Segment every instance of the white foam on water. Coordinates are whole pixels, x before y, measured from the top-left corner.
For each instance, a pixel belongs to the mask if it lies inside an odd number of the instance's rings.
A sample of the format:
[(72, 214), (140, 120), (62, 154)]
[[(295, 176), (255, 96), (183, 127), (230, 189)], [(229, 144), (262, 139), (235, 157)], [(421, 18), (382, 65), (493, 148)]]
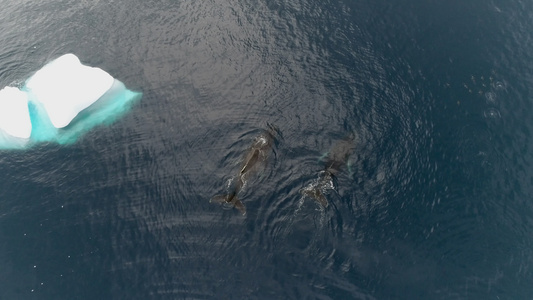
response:
[(31, 94), (31, 100), (41, 103), (44, 107), (53, 125), (57, 128), (61, 128), (65, 127), (82, 111), (94, 103), (110, 89), (115, 79), (109, 74), (101, 69), (82, 65), (79, 59), (73, 54), (65, 54), (46, 65), (32, 76), (26, 83), (25, 89)]
[(6, 133), (16, 138), (28, 139), (31, 135), (32, 127), (28, 106), (28, 98), (27, 94), (14, 87), (6, 87), (0, 91), (0, 129)]

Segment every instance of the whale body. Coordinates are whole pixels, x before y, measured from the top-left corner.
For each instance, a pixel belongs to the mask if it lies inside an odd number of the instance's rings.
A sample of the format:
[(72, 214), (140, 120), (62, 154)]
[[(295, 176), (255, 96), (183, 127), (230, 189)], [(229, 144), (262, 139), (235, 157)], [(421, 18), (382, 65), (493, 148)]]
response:
[(242, 202), (238, 197), (239, 192), (241, 191), (249, 177), (256, 173), (259, 170), (265, 167), (267, 160), (271, 153), (275, 140), (275, 129), (271, 125), (268, 130), (266, 130), (256, 137), (254, 139), (251, 145), (244, 155), (244, 158), (231, 190), (231, 192), (225, 195), (217, 195), (212, 198), (210, 202), (232, 205), (244, 215), (246, 214), (246, 208)]
[(349, 160), (355, 149), (355, 135), (352, 134), (334, 144), (328, 152), (320, 159), (324, 161), (324, 168), (319, 174), (319, 178), (316, 183), (302, 190), (303, 194), (314, 199), (324, 207), (328, 207), (328, 202), (323, 192), (334, 187), (333, 180), (343, 169), (347, 165)]

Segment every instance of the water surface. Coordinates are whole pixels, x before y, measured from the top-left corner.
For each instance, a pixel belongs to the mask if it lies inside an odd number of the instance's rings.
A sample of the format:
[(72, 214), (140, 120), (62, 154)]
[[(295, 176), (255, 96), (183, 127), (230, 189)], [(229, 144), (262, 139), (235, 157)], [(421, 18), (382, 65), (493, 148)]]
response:
[[(531, 107), (533, 9), (526, 1), (405, 1), (160, 1), (7, 1), (0, 14), (4, 29), (0, 35), (0, 83), (17, 86), (47, 62), (65, 53), (74, 53), (86, 64), (102, 68), (144, 96), (127, 115), (110, 125), (96, 127), (72, 145), (40, 144), (26, 151), (0, 151), (0, 299), (527, 299), (532, 297), (533, 229)], [(208, 201), (212, 196), (222, 193), (238, 170), (243, 154), (269, 122), (281, 131), (266, 169), (248, 182), (240, 197), (247, 207), (246, 217)], [(302, 197), (300, 190), (316, 181), (323, 167), (319, 159), (334, 144), (351, 133), (357, 133), (351, 165), (337, 176), (335, 189), (326, 194), (330, 205), (325, 209), (311, 199)]]

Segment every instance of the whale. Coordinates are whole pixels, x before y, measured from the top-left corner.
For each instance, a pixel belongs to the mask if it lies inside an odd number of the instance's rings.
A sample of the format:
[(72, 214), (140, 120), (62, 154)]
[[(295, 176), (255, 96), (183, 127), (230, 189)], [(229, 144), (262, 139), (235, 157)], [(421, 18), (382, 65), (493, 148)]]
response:
[(356, 135), (352, 133), (343, 139), (336, 142), (318, 161), (323, 161), (323, 168), (319, 173), (319, 178), (316, 183), (306, 188), (302, 189), (303, 194), (315, 200), (324, 207), (328, 207), (328, 201), (324, 194), (324, 191), (333, 187), (334, 180), (345, 167), (349, 168), (349, 160), (355, 150), (355, 139)]
[(264, 130), (262, 133), (255, 137), (251, 145), (245, 153), (243, 157), (242, 163), (228, 194), (218, 195), (211, 198), (210, 202), (214, 203), (227, 204), (231, 205), (241, 212), (244, 216), (246, 213), (246, 207), (238, 197), (238, 195), (245, 185), (247, 181), (252, 175), (265, 168), (268, 159), (272, 151), (273, 146), (275, 142), (275, 138), (277, 129), (273, 126), (269, 125), (267, 130)]
[(335, 143), (335, 144), (322, 158), (324, 161), (325, 172), (333, 177), (340, 173), (345, 166), (347, 166), (349, 159), (354, 152), (355, 148), (355, 135), (351, 134), (343, 139)]

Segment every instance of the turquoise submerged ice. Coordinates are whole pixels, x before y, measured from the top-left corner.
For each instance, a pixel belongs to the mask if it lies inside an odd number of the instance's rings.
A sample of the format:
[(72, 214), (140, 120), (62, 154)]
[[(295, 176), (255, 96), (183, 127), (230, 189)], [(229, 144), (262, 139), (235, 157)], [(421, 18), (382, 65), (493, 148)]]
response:
[(66, 54), (47, 64), (28, 79), (22, 89), (11, 87), (6, 87), (0, 91), (0, 148), (26, 148), (38, 142), (55, 142), (61, 144), (67, 144), (75, 142), (79, 137), (97, 125), (111, 123), (129, 109), (132, 102), (140, 98), (141, 94), (127, 89), (123, 84), (101, 69), (83, 65), (74, 54)]

